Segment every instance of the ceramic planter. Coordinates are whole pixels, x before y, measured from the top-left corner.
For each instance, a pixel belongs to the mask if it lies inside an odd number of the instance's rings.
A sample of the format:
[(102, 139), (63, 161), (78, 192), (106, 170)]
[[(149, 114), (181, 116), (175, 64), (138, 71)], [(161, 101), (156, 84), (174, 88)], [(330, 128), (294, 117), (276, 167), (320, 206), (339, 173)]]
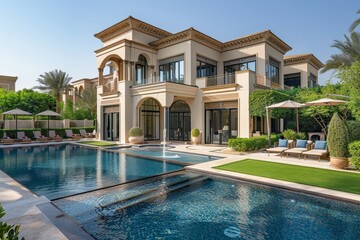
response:
[(144, 142), (144, 136), (133, 136), (128, 138), (129, 142), (129, 143), (134, 144), (140, 144)]
[(333, 167), (337, 169), (343, 169), (347, 167), (349, 163), (348, 160), (348, 158), (340, 157), (336, 157), (330, 156), (330, 162)]

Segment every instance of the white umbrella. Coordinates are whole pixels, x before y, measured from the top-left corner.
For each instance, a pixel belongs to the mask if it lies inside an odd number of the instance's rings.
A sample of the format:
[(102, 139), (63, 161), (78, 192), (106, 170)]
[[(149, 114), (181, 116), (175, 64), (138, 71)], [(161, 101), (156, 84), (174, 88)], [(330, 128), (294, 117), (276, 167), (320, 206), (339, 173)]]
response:
[(17, 109), (15, 109), (2, 113), (4, 115), (13, 115), (15, 116), (16, 124), (16, 132), (17, 130), (17, 116), (20, 115), (32, 115), (32, 113), (19, 109), (15, 108)]
[(58, 113), (50, 110), (45, 110), (47, 111), (44, 111), (40, 113), (36, 114), (36, 116), (47, 116), (48, 118), (48, 125), (47, 123), (48, 130), (48, 134), (49, 132), (49, 122), (50, 116), (62, 116)]
[(347, 101), (334, 99), (327, 98), (323, 98), (321, 99), (305, 103), (305, 105), (310, 106), (335, 106), (341, 104), (347, 103)]
[(270, 145), (270, 126), (269, 113), (269, 109), (278, 108), (291, 108), (296, 109), (296, 116), (297, 128), (297, 132), (299, 132), (299, 126), (298, 113), (298, 109), (307, 105), (300, 103), (289, 100), (282, 102), (271, 105), (266, 107), (267, 125), (268, 133), (268, 137), (269, 147)]

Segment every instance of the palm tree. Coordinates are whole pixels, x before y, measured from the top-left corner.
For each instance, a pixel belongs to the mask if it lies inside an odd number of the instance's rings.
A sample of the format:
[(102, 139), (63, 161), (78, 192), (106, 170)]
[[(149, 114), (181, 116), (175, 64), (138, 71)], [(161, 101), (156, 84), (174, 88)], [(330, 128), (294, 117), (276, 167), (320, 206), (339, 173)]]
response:
[[(360, 18), (359, 18), (355, 20), (351, 25), (349, 29), (350, 32), (353, 32), (357, 27), (358, 26), (360, 25)], [(360, 14), (360, 8), (357, 12), (357, 14)]]
[(91, 116), (91, 117), (95, 118), (96, 113), (97, 109), (97, 90), (96, 86), (93, 86), (95, 87), (87, 88), (81, 92), (81, 93), (79, 96), (79, 107), (85, 108), (89, 109)]
[(356, 32), (352, 32), (349, 36), (345, 35), (345, 41), (335, 40), (335, 43), (330, 46), (337, 48), (342, 52), (340, 53), (331, 55), (329, 60), (326, 62), (324, 68), (320, 71), (323, 73), (331, 69), (335, 69), (335, 70), (341, 67), (342, 66), (351, 66), (354, 62), (359, 61), (360, 61), (360, 33)]
[(57, 69), (49, 72), (46, 72), (40, 76), (37, 80), (41, 85), (33, 87), (35, 88), (33, 89), (39, 89), (39, 90), (47, 92), (55, 96), (56, 102), (56, 111), (59, 112), (60, 105), (62, 94), (66, 92), (67, 89), (71, 88), (70, 82), (72, 79), (67, 73)]

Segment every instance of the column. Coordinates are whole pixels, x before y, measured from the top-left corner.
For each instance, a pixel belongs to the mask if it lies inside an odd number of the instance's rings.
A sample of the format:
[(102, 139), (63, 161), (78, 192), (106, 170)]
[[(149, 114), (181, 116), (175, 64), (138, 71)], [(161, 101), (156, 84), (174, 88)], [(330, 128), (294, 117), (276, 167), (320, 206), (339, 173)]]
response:
[(103, 85), (103, 69), (99, 68), (98, 69), (99, 75), (98, 79), (99, 83), (98, 81), (99, 85), (98, 83), (99, 86)]
[(165, 107), (163, 108), (164, 110), (164, 125), (163, 138), (163, 142), (166, 143), (168, 142), (169, 138), (169, 107)]
[(155, 77), (154, 71), (155, 67), (153, 66), (149, 66), (148, 71), (147, 83), (152, 83), (156, 82)]

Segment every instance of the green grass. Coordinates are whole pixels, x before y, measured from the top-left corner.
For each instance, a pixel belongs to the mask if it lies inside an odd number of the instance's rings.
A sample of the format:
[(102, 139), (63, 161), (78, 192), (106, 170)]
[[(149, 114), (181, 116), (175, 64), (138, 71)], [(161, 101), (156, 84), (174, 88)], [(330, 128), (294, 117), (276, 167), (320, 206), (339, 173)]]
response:
[(85, 142), (81, 142), (81, 144), (84, 144), (89, 145), (102, 147), (107, 146), (116, 146), (117, 144), (115, 143), (103, 141), (87, 141)]
[(347, 172), (314, 168), (285, 164), (249, 159), (244, 160), (219, 166), (213, 168), (224, 170), (246, 174), (269, 178), (297, 183), (319, 187), (351, 193), (360, 194), (360, 174)]

